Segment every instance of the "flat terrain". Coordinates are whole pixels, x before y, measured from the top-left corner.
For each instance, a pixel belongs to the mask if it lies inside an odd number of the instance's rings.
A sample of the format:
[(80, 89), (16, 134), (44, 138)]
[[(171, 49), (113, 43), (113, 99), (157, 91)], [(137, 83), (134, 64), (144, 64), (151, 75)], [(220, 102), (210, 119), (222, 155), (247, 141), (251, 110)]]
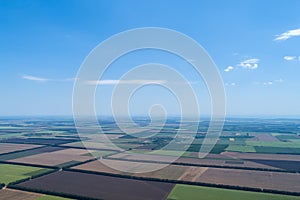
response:
[(246, 170), (228, 169), (214, 168), (210, 168), (204, 172), (196, 181), (208, 183), (228, 185), (237, 186), (243, 186), (247, 187), (268, 189), (295, 192), (300, 192), (300, 183), (299, 185), (300, 175), (298, 174), (292, 173), (272, 172), (260, 171)]
[[(152, 172), (144, 173), (132, 174), (120, 172), (107, 166), (99, 161), (94, 161), (85, 164), (74, 167), (74, 169), (79, 169), (89, 171), (101, 172), (117, 174), (127, 174), (135, 176), (144, 177), (149, 177), (162, 179), (177, 180), (181, 180), (193, 182), (199, 182), (237, 186), (241, 186), (255, 188), (260, 188), (296, 192), (300, 191), (300, 186), (298, 183), (300, 179), (300, 174), (291, 173), (271, 172), (265, 171), (245, 170), (216, 168), (183, 166), (174, 165), (170, 165), (165, 168)], [(126, 167), (135, 169), (141, 162), (136, 162), (113, 160), (108, 160), (104, 161), (111, 166), (120, 167), (120, 166), (126, 169)]]
[(209, 157), (211, 158), (205, 158), (201, 159), (197, 158), (181, 157), (178, 160), (175, 156), (159, 155), (148, 154), (140, 153), (141, 154), (136, 153), (132, 153), (128, 152), (129, 153), (118, 153), (108, 157), (110, 158), (119, 159), (131, 161), (141, 161), (141, 162), (145, 161), (160, 162), (166, 163), (170, 163), (173, 159), (175, 163), (186, 164), (202, 165), (207, 166), (220, 166), (231, 167), (252, 168), (271, 169), (275, 169), (290, 170), (287, 167), (283, 168), (274, 164), (271, 164), (262, 162), (258, 162), (255, 160), (243, 160), (236, 158), (229, 158), (231, 157), (225, 158), (225, 155), (222, 159), (221, 156), (219, 158), (215, 158)]
[(22, 144), (5, 143), (0, 143), (0, 154), (11, 153), (11, 152), (25, 150), (33, 148), (40, 147), (40, 145), (36, 145)]
[(19, 163), (25, 163), (42, 165), (49, 166), (55, 166), (60, 165), (65, 163), (76, 162), (82, 162), (91, 159), (91, 156), (87, 155), (86, 156), (84, 155), (89, 153), (89, 151), (82, 149), (74, 149), (68, 148), (70, 149), (65, 149), (56, 151), (43, 153), (32, 155), (10, 160), (8, 161)]
[(58, 172), (24, 182), (18, 185), (26, 188), (30, 188), (47, 191), (54, 191), (62, 193), (73, 194), (89, 197), (110, 200), (117, 200), (121, 199), (126, 200), (154, 200), (152, 199), (160, 200), (164, 200), (168, 195), (174, 186), (173, 184), (156, 182), (148, 181), (144, 181), (107, 176), (88, 174), (75, 172), (65, 171)]
[[(47, 147), (35, 148), (37, 149), (31, 149), (19, 152), (12, 153), (8, 154), (0, 155), (0, 160), (4, 161), (9, 160), (16, 159), (28, 156), (39, 154), (47, 152), (52, 152), (64, 149), (60, 147), (45, 146)], [(1, 142), (0, 144), (1, 146)]]
[(5, 200), (9, 199), (18, 200), (37, 200), (38, 198), (43, 196), (43, 194), (32, 193), (30, 192), (16, 190), (8, 189), (2, 189), (4, 190), (0, 190), (0, 200)]
[(47, 195), (36, 193), (28, 192), (19, 190), (7, 189), (2, 189), (4, 190), (0, 190), (0, 200), (10, 200), (8, 199), (15, 200), (68, 200), (65, 198), (59, 197)]
[[(98, 172), (102, 172), (116, 174), (121, 174), (134, 176), (141, 177), (147, 177), (160, 179), (177, 180), (194, 181), (203, 173), (208, 169), (205, 167), (196, 167), (186, 166), (170, 165), (166, 166), (159, 164), (155, 164), (136, 162), (125, 161), (115, 160), (111, 160), (102, 160), (102, 162), (98, 161), (98, 160), (80, 165), (73, 167), (74, 169), (78, 169), (87, 171)], [(125, 169), (129, 171), (134, 170), (141, 166), (147, 169), (147, 168), (143, 166), (151, 167), (161, 167), (166, 167), (152, 172), (140, 173), (125, 173), (109, 167), (109, 166), (113, 166), (119, 169)]]
[(206, 187), (197, 186), (183, 185), (177, 184), (171, 192), (167, 199), (170, 200), (187, 200), (185, 199), (192, 200), (299, 200), (300, 198), (300, 197), (291, 196), (283, 195), (272, 194), (253, 192), (234, 190), (223, 189)]
[(128, 149), (138, 147), (142, 145), (140, 144), (134, 144), (118, 143), (114, 145), (107, 144), (100, 142), (88, 141), (83, 142), (85, 143), (79, 142), (75, 142), (66, 144), (63, 146), (76, 147), (84, 147), (88, 149), (109, 150), (116, 151), (120, 151), (124, 149)]
[(29, 144), (37, 144), (44, 145), (59, 144), (72, 143), (70, 142), (78, 141), (78, 139), (66, 139), (48, 138), (8, 138), (10, 139), (6, 139), (2, 140), (2, 142), (11, 143)]
[[(180, 125), (178, 118), (170, 119), (162, 126), (161, 122), (152, 123), (144, 118), (135, 118), (135, 122), (143, 127), (136, 128), (124, 122), (124, 129), (137, 132), (133, 135), (125, 134), (111, 118), (106, 118), (99, 120), (102, 127), (101, 132), (87, 121), (84, 125), (88, 134), (78, 136), (73, 119), (69, 118), (57, 119), (32, 118), (30, 119), (10, 119), (0, 120), (0, 162), (8, 164), (0, 164), (0, 183), (8, 183), (41, 174), (51, 168), (63, 168), (62, 170), (23, 182), (17, 185), (29, 189), (77, 195), (84, 197), (111, 199), (167, 199), (212, 199), (223, 200), (236, 199), (267, 200), (272, 199), (279, 200), (300, 199), (295, 196), (269, 194), (244, 191), (182, 185), (178, 185), (174, 188), (174, 180), (201, 183), (211, 184), (217, 187), (226, 186), (277, 190), (283, 192), (300, 192), (300, 119), (227, 119), (223, 131), (212, 151), (204, 158), (198, 159), (199, 151), (206, 136), (209, 123), (209, 118), (199, 122), (185, 122)], [(56, 198), (51, 196), (13, 190), (4, 187), (0, 192), (0, 199), (39, 199), (44, 200)], [(169, 149), (159, 150), (175, 139), (179, 147), (188, 147), (181, 157), (177, 159), (179, 150), (176, 145)], [(187, 142), (192, 135), (191, 130), (196, 127), (198, 131), (191, 145)], [(159, 178), (161, 182), (138, 180), (138, 178)], [(134, 173), (143, 169), (148, 170), (166, 167), (152, 172)], [(104, 144), (106, 138), (110, 139), (116, 146)], [(183, 131), (182, 136), (175, 135), (179, 129)], [(101, 158), (104, 163), (100, 162), (94, 158)], [(27, 167), (31, 165), (37, 165), (40, 167)], [(130, 172), (124, 172), (117, 169), (122, 169)], [(110, 169), (107, 165), (115, 167)], [(176, 161), (167, 166), (171, 161)]]
[(38, 168), (36, 167), (23, 166), (6, 164), (0, 164), (0, 183), (8, 184), (15, 181), (24, 179), (30, 177), (34, 175), (40, 174), (48, 171), (49, 169)]
[(294, 161), (300, 161), (300, 155), (279, 154), (271, 154), (253, 153), (248, 153), (230, 152), (225, 152), (221, 155), (231, 158), (240, 159), (245, 159), (245, 160), (249, 159), (253, 159), (270, 160), (277, 160)]

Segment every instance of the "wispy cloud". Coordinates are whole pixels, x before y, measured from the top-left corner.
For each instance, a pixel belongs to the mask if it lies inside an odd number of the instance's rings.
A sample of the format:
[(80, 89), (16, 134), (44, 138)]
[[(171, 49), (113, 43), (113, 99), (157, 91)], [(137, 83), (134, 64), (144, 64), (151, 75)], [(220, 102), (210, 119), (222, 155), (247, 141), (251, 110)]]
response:
[(284, 59), (288, 61), (295, 60), (296, 58), (296, 56), (284, 56)]
[(293, 37), (300, 36), (300, 28), (298, 29), (289, 30), (281, 34), (277, 35), (276, 36), (274, 40), (277, 41), (286, 40)]
[(30, 75), (21, 75), (21, 78), (26, 80), (40, 82), (50, 82), (48, 81), (57, 82), (72, 82), (76, 79), (74, 78), (57, 79), (52, 79), (41, 77), (34, 76)]
[(223, 70), (226, 72), (228, 72), (234, 69), (234, 67), (233, 66), (229, 66), (225, 69)]
[(28, 75), (22, 75), (21, 78), (32, 81), (43, 82), (49, 81), (51, 79), (47, 79), (45, 78), (39, 77)]
[(85, 82), (89, 85), (108, 85), (125, 84), (163, 84), (167, 82), (164, 80), (93, 80), (91, 81), (90, 81)]
[(225, 86), (236, 86), (236, 83), (232, 82), (230, 83), (225, 83)]
[(293, 61), (297, 60), (300, 61), (300, 56), (284, 56), (283, 58), (288, 61)]
[(236, 66), (239, 66), (246, 69), (257, 69), (258, 67), (259, 59), (255, 58), (251, 59), (249, 59), (241, 62)]
[(271, 81), (261, 82), (259, 82), (254, 83), (258, 85), (269, 86), (277, 84), (280, 84), (284, 82), (282, 78), (274, 80)]

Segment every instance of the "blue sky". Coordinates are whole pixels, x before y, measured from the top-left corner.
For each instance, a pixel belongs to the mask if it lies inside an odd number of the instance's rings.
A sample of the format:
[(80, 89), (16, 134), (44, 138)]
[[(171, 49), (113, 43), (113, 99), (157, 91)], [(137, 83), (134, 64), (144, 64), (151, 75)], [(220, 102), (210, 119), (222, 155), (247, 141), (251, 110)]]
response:
[[(158, 0), (148, 1), (35, 1), (18, 1), (0, 0), (0, 71), (0, 86), (1, 94), (0, 115), (72, 115), (72, 100), (73, 80), (81, 64), (90, 51), (102, 41), (113, 35), (128, 29), (153, 26), (173, 29), (181, 32), (193, 38), (205, 48), (217, 65), (224, 81), (227, 98), (227, 114), (232, 115), (253, 115), (300, 116), (300, 82), (299, 78), (300, 70), (300, 14), (299, 10), (300, 1), (237, 1), (162, 1)], [(103, 79), (110, 80), (116, 80), (121, 76), (125, 69), (147, 62), (159, 62), (168, 64), (184, 74), (189, 81), (196, 82), (200, 79), (186, 68), (184, 63), (176, 58), (156, 51), (145, 51), (119, 60), (107, 73)], [(147, 112), (149, 105), (157, 103), (165, 104), (171, 114), (176, 114), (178, 110), (175, 97), (156, 88), (144, 88), (131, 105), (134, 114), (143, 114)], [(100, 114), (110, 114), (109, 103), (113, 84), (104, 86), (97, 91), (97, 107)], [(209, 113), (209, 99), (202, 82), (193, 86), (197, 92), (203, 114)]]

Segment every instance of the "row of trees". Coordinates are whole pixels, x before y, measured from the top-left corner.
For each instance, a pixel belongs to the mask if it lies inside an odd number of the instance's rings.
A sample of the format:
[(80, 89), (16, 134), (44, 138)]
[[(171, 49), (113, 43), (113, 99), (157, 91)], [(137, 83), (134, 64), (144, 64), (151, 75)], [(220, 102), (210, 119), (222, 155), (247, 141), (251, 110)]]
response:
[(179, 180), (161, 179), (157, 178), (145, 177), (141, 177), (129, 175), (119, 174), (111, 174), (103, 172), (99, 172), (87, 171), (79, 169), (67, 169), (67, 171), (70, 171), (84, 173), (99, 175), (111, 176), (115, 177), (131, 179), (149, 181), (164, 182), (168, 183), (179, 184), (194, 185), (199, 186), (214, 187), (228, 189), (239, 190), (257, 192), (273, 193), (278, 194), (283, 194), (287, 195), (300, 196), (300, 192), (293, 192), (276, 190), (257, 188), (247, 187), (235, 185), (228, 185), (218, 184), (199, 182), (194, 182)]

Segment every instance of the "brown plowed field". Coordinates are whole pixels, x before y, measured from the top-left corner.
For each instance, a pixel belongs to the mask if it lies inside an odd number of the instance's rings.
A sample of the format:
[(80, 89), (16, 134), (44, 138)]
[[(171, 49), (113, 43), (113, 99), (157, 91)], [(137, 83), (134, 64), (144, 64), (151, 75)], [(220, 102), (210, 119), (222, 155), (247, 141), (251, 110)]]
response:
[(61, 171), (55, 173), (44, 176), (21, 183), (20, 186), (28, 188), (32, 188), (47, 191), (53, 191), (63, 193), (72, 194), (94, 198), (109, 200), (142, 200), (140, 199), (147, 200), (162, 200), (166, 199), (168, 195), (175, 185), (173, 184), (158, 182), (129, 179), (107, 176), (75, 172), (65, 171)]
[(35, 145), (25, 144), (21, 144), (5, 143), (0, 143), (0, 154), (9, 153), (17, 151), (30, 149), (33, 148), (40, 147), (40, 145)]
[(4, 190), (0, 190), (0, 200), (35, 200), (39, 197), (44, 196), (41, 194), (39, 194), (28, 192), (16, 190), (6, 189), (2, 189)]
[(89, 151), (82, 149), (63, 149), (65, 150), (61, 150), (52, 152), (43, 153), (24, 157), (15, 159), (8, 161), (19, 163), (23, 163), (36, 164), (48, 166), (54, 166), (58, 165), (72, 161), (76, 161), (81, 162), (91, 159), (91, 157), (89, 156), (82, 156), (85, 154), (89, 153)]

